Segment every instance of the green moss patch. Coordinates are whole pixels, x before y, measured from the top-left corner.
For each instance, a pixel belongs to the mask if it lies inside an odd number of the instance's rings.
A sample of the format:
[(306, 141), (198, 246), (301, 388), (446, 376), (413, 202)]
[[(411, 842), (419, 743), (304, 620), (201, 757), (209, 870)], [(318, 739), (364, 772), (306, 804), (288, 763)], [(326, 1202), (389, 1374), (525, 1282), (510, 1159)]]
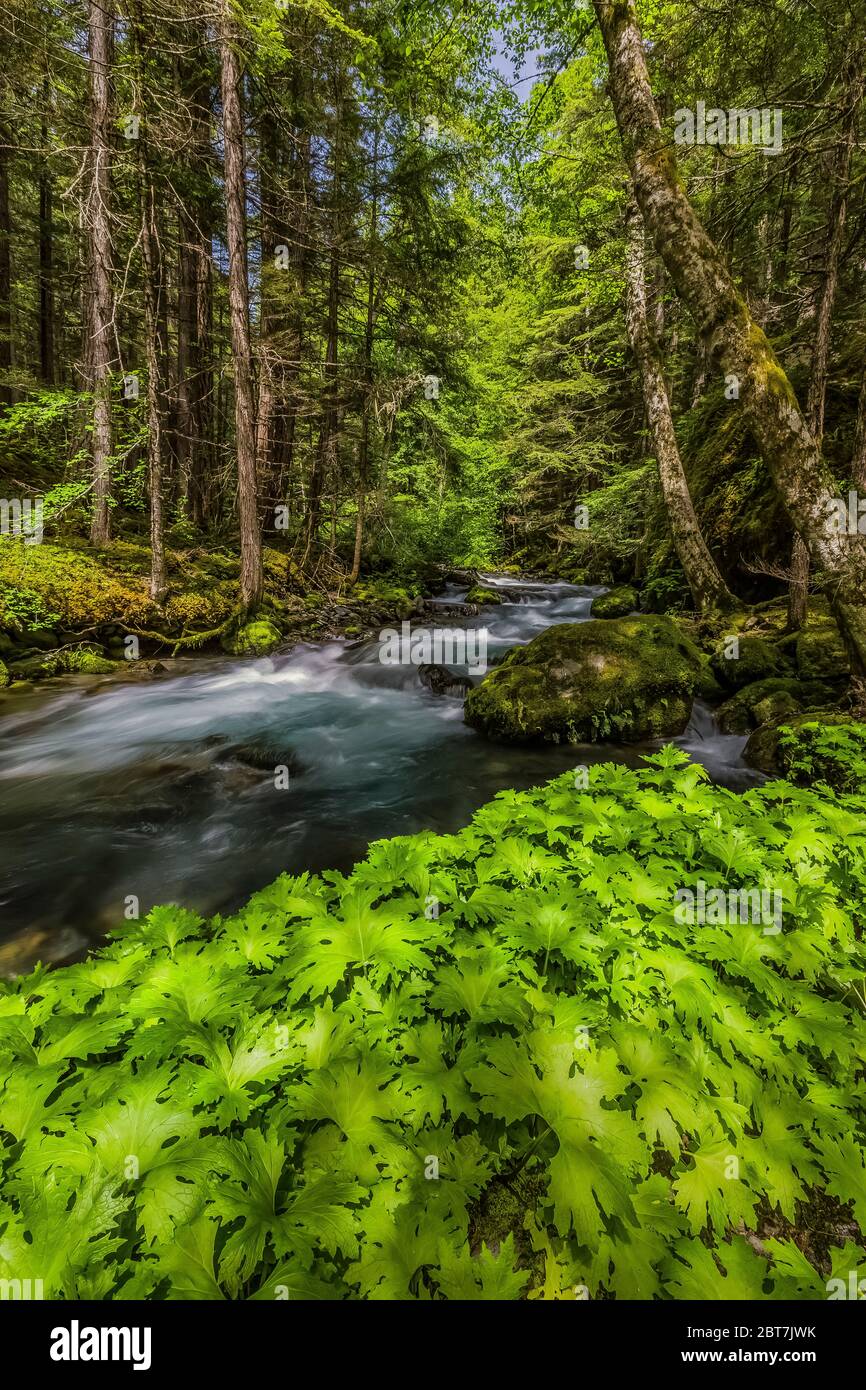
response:
[(464, 709), (466, 722), (490, 737), (510, 741), (580, 742), (611, 738), (633, 740), (683, 731), (701, 675), (701, 653), (670, 617), (642, 616), (552, 626), (524, 647), (516, 648), (468, 695)]

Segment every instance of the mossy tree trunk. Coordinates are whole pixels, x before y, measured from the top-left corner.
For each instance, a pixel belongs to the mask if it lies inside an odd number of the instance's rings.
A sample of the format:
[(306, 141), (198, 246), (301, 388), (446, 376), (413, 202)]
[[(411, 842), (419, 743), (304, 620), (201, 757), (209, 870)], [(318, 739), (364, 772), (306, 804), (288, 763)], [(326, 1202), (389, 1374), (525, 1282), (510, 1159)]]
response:
[(241, 101), (241, 74), (238, 53), (240, 35), (227, 0), (225, 0), (220, 26), (220, 54), (227, 237), (229, 257), (229, 307), (235, 387), (235, 416), (241, 561), (240, 596), (244, 612), (255, 609), (261, 601), (263, 586), (262, 553), (258, 514), (256, 452), (256, 407), (250, 329), (247, 241), (244, 129)]
[(683, 468), (674, 429), (660, 348), (649, 326), (645, 273), (645, 236), (643, 219), (637, 201), (631, 196), (626, 213), (627, 233), (626, 269), (627, 295), (627, 324), (629, 340), (639, 368), (644, 403), (668, 518), (678, 556), (691, 591), (696, 611), (730, 608), (734, 601), (702, 535)]
[[(834, 150), (831, 165), (831, 187), (824, 234), (823, 257), (823, 273), (817, 307), (815, 333), (807, 398), (806, 417), (816, 443), (820, 447), (824, 431), (824, 415), (830, 351), (830, 331), (839, 278), (839, 267), (846, 224), (851, 157), (864, 85), (863, 54), (855, 44), (847, 55), (843, 83), (843, 117), (839, 139)], [(795, 537), (792, 551), (788, 614), (788, 629), (795, 632), (804, 626), (808, 615), (809, 551), (799, 532)]]
[(609, 63), (609, 87), (623, 149), (643, 216), (676, 289), (692, 316), (712, 364), (739, 379), (739, 402), (794, 530), (800, 532), (828, 596), (851, 658), (853, 673), (859, 682), (866, 680), (866, 545), (862, 537), (840, 534), (834, 525), (832, 482), (795, 394), (768, 341), (736, 289), (718, 249), (701, 224), (679, 180), (670, 137), (662, 131), (653, 98), (633, 0), (593, 0)]
[(93, 481), (93, 504), (91, 540), (94, 545), (106, 545), (110, 538), (110, 462), (112, 453), (111, 372), (117, 356), (114, 346), (115, 322), (112, 283), (112, 248), (109, 215), (111, 145), (110, 106), (110, 77), (115, 16), (112, 0), (96, 3), (92, 0), (89, 6), (90, 135), (90, 173), (85, 221), (89, 254), (88, 362), (93, 398), (93, 421), (91, 442)]

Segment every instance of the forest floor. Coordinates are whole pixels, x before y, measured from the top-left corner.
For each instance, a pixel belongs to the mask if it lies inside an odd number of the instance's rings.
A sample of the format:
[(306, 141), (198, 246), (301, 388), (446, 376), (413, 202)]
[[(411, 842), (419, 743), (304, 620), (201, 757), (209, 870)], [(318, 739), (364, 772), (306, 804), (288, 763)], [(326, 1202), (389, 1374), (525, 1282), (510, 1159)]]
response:
[[(168, 591), (159, 605), (149, 595), (150, 553), (144, 544), (119, 540), (98, 551), (83, 541), (0, 547), (0, 686), (20, 680), (37, 680), (73, 672), (107, 673), (106, 662), (123, 660), (129, 653), (128, 635), (139, 637), (137, 654), (157, 658), (209, 648), (242, 655), (236, 644), (239, 558), (228, 550), (201, 546), (166, 550)], [(381, 624), (408, 618), (420, 612), (422, 585), (418, 580), (365, 579), (350, 587), (344, 583), (328, 584), (300, 574), (286, 546), (264, 545), (264, 597), (257, 617), (275, 628), (281, 644), (340, 636), (359, 637)], [(427, 592), (437, 584), (433, 573), (423, 585)]]

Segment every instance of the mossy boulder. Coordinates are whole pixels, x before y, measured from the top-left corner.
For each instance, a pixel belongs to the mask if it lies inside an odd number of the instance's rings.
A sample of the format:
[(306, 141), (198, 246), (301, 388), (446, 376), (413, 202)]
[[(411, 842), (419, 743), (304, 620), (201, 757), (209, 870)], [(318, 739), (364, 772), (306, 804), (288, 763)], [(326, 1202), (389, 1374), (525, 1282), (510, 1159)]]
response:
[(258, 618), (240, 627), (236, 633), (222, 639), (223, 649), (231, 655), (264, 655), (276, 649), (283, 641), (282, 634), (270, 619)]
[(10, 683), (11, 677), (9, 672), (4, 662), (0, 658), (0, 688), (5, 688)]
[(595, 598), (592, 603), (590, 611), (593, 618), (606, 619), (613, 619), (626, 616), (638, 608), (638, 595), (634, 587), (623, 585), (609, 589), (606, 593)]
[(502, 598), (500, 594), (490, 589), (479, 585), (475, 585), (468, 590), (465, 601), (468, 603), (473, 603), (481, 605), (498, 605), (502, 603)]
[(106, 675), (116, 671), (119, 664), (105, 658), (100, 650), (91, 645), (42, 653), (11, 663), (9, 673), (17, 680), (38, 681), (67, 674)]
[(58, 673), (96, 674), (111, 674), (116, 670), (118, 664), (89, 649), (78, 649), (70, 651), (58, 653)]
[(755, 682), (791, 674), (790, 663), (774, 644), (764, 638), (753, 636), (738, 636), (736, 654), (728, 653), (728, 644), (723, 641), (716, 650), (711, 659), (712, 669), (722, 684), (731, 689), (739, 689)]
[(50, 651), (61, 645), (60, 639), (55, 631), (50, 628), (33, 628), (27, 632), (22, 640), (25, 646), (41, 651)]
[(831, 622), (820, 622), (814, 625), (810, 623), (796, 638), (796, 660), (798, 673), (803, 680), (842, 680), (850, 673), (850, 665), (843, 641), (837, 627)]
[(681, 733), (687, 724), (701, 672), (701, 653), (673, 620), (660, 616), (637, 615), (626, 618), (551, 626), (525, 646), (511, 649), (500, 663), (467, 696), (463, 714), (467, 723), (495, 740), (519, 742), (588, 742), (610, 738), (628, 741)]
[(777, 677), (754, 682), (742, 688), (724, 702), (715, 713), (722, 733), (744, 734), (761, 724), (774, 720), (777, 710), (779, 717), (805, 709), (821, 707), (831, 702), (834, 695), (829, 687), (819, 682), (803, 682), (791, 677)]

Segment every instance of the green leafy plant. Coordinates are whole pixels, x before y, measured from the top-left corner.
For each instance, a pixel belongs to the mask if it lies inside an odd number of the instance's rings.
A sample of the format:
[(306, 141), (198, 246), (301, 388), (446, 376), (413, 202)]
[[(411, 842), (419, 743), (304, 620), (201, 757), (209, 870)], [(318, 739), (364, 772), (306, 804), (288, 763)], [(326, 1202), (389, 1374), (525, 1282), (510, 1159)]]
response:
[(780, 730), (779, 743), (781, 762), (788, 777), (801, 785), (821, 781), (840, 791), (853, 792), (866, 789), (866, 724), (842, 720), (837, 723), (822, 721), (807, 721), (794, 727), (786, 726)]
[[(541, 789), (501, 793), (456, 836), (422, 834), (377, 843), (350, 875), (282, 876), (233, 917), (206, 922), (182, 907), (158, 907), (83, 962), (5, 983), (0, 994), (0, 1277), (43, 1279), (46, 1298), (563, 1299), (586, 1287), (592, 1298), (826, 1298), (826, 1280), (863, 1266), (866, 1222), (863, 1073), (866, 876), (866, 801), (776, 782), (738, 796), (710, 785), (703, 770), (669, 747), (637, 771), (610, 764), (593, 768), (582, 791), (568, 773)], [(675, 892), (698, 876), (722, 889), (770, 883), (783, 895), (783, 930), (772, 934), (749, 922), (691, 926), (676, 920)]]

